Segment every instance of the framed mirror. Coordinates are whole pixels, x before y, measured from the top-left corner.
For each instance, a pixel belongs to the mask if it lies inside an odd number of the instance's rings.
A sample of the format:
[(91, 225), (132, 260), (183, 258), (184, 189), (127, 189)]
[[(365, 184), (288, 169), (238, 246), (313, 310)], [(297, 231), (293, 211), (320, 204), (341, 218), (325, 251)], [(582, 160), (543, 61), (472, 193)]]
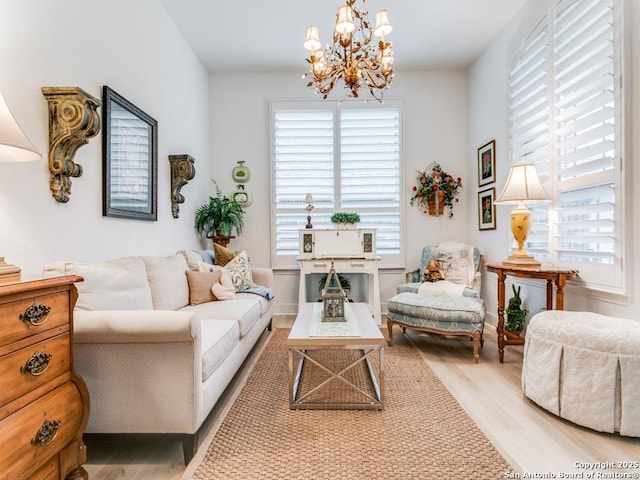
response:
[(157, 221), (157, 121), (107, 86), (103, 87), (103, 216), (139, 219)]

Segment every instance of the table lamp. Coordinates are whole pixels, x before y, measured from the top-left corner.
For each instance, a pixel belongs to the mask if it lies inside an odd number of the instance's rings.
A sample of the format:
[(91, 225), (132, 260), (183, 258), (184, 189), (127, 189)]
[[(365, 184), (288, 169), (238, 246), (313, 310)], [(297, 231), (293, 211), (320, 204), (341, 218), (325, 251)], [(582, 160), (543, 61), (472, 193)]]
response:
[(534, 164), (521, 163), (510, 168), (506, 183), (495, 204), (516, 204), (517, 206), (511, 213), (510, 220), (512, 233), (518, 245), (518, 249), (513, 252), (502, 264), (534, 268), (539, 268), (542, 264), (526, 252), (523, 247), (530, 229), (532, 212), (526, 207), (526, 203), (537, 203), (551, 200), (541, 183)]
[(314, 209), (313, 202), (314, 201), (311, 193), (307, 193), (304, 201), (308, 204), (307, 205), (304, 210), (307, 210), (307, 223), (305, 228), (310, 229), (314, 228), (313, 227), (311, 223), (311, 211)]
[[(42, 157), (41, 156), (22, 131), (9, 109), (0, 91), (0, 162), (21, 162), (34, 161)], [(5, 281), (20, 280), (20, 269), (14, 265), (8, 264), (4, 261), (4, 257), (0, 256), (0, 282)]]

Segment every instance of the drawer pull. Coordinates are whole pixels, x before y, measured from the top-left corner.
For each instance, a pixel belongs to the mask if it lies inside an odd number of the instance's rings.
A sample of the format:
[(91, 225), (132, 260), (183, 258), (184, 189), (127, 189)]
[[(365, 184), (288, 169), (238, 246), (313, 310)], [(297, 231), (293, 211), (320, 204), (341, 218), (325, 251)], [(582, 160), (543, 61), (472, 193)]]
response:
[(58, 430), (63, 420), (45, 420), (42, 426), (38, 431), (35, 437), (30, 441), (34, 445), (47, 446), (53, 442), (58, 434)]
[(47, 306), (36, 301), (33, 305), (26, 309), (24, 313), (20, 315), (20, 320), (31, 325), (36, 326), (42, 325), (47, 320), (51, 307)]
[(53, 355), (42, 352), (36, 351), (27, 361), (24, 366), (20, 368), (21, 373), (25, 374), (29, 373), (34, 376), (38, 376), (42, 374), (46, 371), (49, 366), (49, 363)]

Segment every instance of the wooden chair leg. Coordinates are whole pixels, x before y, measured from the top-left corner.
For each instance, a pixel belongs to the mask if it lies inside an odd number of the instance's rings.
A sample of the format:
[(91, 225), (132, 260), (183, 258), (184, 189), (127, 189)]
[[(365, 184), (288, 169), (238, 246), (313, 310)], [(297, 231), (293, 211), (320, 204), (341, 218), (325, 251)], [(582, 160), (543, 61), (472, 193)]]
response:
[(475, 362), (476, 364), (479, 363), (479, 348), (481, 341), (481, 333), (479, 332), (474, 332), (473, 337), (473, 350)]
[(388, 345), (391, 345), (393, 340), (393, 322), (392, 324), (391, 320), (387, 319), (388, 337)]

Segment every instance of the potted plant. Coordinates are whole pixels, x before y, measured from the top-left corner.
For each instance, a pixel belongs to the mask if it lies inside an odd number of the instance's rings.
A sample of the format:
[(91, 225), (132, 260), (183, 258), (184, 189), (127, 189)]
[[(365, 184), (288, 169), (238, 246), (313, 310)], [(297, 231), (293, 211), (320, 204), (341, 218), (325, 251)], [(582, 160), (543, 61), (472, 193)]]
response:
[(203, 234), (210, 238), (216, 235), (228, 237), (232, 235), (233, 229), (239, 236), (243, 230), (244, 212), (242, 206), (225, 195), (213, 179), (216, 188), (216, 192), (215, 196), (210, 196), (208, 203), (203, 205), (196, 211), (195, 220), (195, 228), (201, 235)]
[(337, 228), (346, 229), (355, 229), (360, 219), (359, 213), (337, 212), (331, 216), (331, 221)]
[(412, 196), (410, 200), (410, 205), (418, 204), (425, 213), (437, 216), (443, 214), (445, 205), (449, 207), (449, 218), (453, 218), (453, 203), (458, 202), (457, 196), (462, 186), (462, 181), (461, 177), (456, 177), (444, 171), (438, 163), (432, 163), (430, 172), (424, 171), (418, 171), (417, 180), (417, 185), (413, 186), (412, 191)]
[(509, 299), (508, 306), (506, 311), (507, 315), (507, 321), (504, 326), (505, 330), (513, 333), (519, 335), (522, 331), (524, 327), (524, 322), (527, 312), (528, 311), (521, 308), (522, 301), (520, 295), (521, 286), (516, 289), (515, 285), (512, 285), (514, 296)]

